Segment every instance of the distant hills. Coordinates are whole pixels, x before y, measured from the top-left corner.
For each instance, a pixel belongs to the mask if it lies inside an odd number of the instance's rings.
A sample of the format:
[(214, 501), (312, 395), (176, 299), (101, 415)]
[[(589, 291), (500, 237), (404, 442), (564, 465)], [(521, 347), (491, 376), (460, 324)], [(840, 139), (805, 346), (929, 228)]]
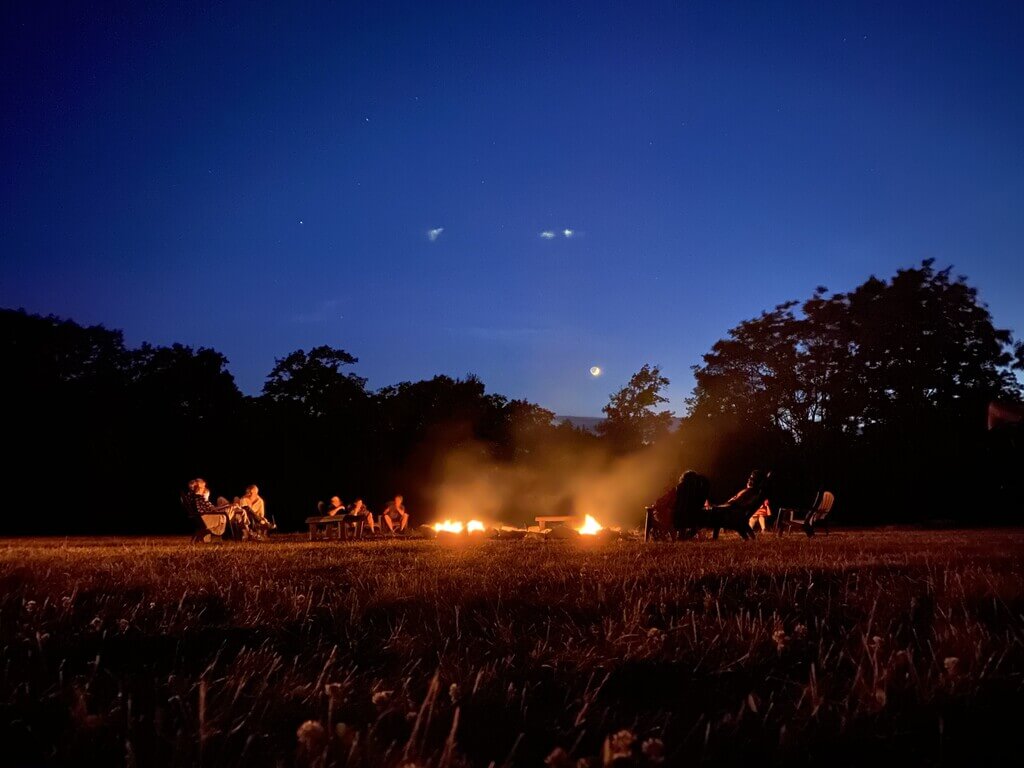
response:
[(556, 415), (555, 419), (557, 424), (568, 423), (575, 427), (585, 430), (589, 432), (596, 433), (598, 425), (605, 420), (603, 417), (569, 416)]
[[(605, 420), (604, 417), (570, 416), (556, 415), (555, 419), (556, 423), (568, 423), (577, 428), (596, 434), (598, 425)], [(677, 429), (682, 421), (678, 416), (672, 420), (672, 428)]]

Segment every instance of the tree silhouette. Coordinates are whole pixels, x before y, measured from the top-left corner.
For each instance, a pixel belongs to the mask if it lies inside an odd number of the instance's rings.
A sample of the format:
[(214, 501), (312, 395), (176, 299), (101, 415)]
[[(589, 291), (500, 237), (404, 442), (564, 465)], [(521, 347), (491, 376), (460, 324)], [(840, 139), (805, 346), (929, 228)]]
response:
[(952, 509), (972, 498), (969, 483), (938, 484), (931, 478), (956, 475), (983, 477), (984, 414), (989, 400), (1018, 398), (1021, 391), (1012, 369), (1020, 366), (1009, 331), (994, 328), (990, 314), (963, 277), (952, 278), (950, 269), (935, 270), (930, 259), (915, 268), (900, 270), (888, 281), (872, 277), (849, 293), (831, 295), (822, 287), (796, 311), (797, 302), (789, 302), (731, 329), (727, 338), (716, 343), (694, 370), (696, 385), (689, 405), (689, 426), (699, 425), (707, 432), (729, 434), (733, 446), (746, 442), (773, 446), (766, 457), (824, 482), (845, 484), (855, 496), (870, 485), (887, 491), (869, 504), (899, 509), (899, 514), (920, 514), (923, 509)]
[(616, 449), (621, 451), (632, 450), (651, 443), (666, 435), (671, 430), (674, 414), (668, 410), (656, 411), (657, 406), (668, 401), (661, 391), (670, 384), (670, 380), (662, 375), (659, 367), (646, 364), (632, 376), (628, 384), (611, 395), (609, 402), (602, 410), (606, 418), (598, 427), (600, 434), (609, 440)]
[(289, 407), (298, 414), (309, 417), (316, 417), (334, 414), (359, 407), (366, 398), (366, 380), (353, 374), (341, 372), (340, 367), (357, 363), (358, 359), (344, 350), (323, 345), (313, 348), (307, 353), (301, 349), (277, 360), (263, 387), (264, 396), (277, 405)]

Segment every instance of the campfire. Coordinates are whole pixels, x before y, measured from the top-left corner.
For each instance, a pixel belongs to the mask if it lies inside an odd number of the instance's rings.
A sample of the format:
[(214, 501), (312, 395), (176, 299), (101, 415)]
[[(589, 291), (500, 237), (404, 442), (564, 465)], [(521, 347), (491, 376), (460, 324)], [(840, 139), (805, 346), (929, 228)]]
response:
[(465, 532), (468, 534), (476, 532), (482, 532), (486, 529), (484, 525), (481, 521), (475, 520), (471, 520), (464, 525), (461, 521), (456, 521), (446, 520), (442, 522), (436, 522), (431, 526), (435, 533), (440, 533), (461, 534)]
[(587, 514), (585, 517), (584, 524), (575, 530), (579, 533), (585, 535), (595, 535), (605, 528), (591, 515)]

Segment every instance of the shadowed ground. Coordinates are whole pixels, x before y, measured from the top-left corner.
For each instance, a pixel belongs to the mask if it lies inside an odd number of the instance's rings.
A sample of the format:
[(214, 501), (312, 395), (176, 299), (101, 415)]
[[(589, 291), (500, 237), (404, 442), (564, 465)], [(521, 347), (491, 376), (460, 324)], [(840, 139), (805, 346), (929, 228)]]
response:
[(0, 739), (3, 764), (262, 765), (288, 764), (443, 765), (571, 765), (583, 757), (598, 766), (607, 736), (638, 764), (711, 762), (858, 765), (875, 758), (907, 764), (1017, 763), (1017, 732), (1024, 714), (1024, 532), (957, 531), (845, 533), (808, 540), (802, 536), (669, 544), (527, 541), (448, 545), (437, 542), (312, 543), (279, 539), (268, 544), (191, 546), (179, 539), (7, 540), (0, 542)]

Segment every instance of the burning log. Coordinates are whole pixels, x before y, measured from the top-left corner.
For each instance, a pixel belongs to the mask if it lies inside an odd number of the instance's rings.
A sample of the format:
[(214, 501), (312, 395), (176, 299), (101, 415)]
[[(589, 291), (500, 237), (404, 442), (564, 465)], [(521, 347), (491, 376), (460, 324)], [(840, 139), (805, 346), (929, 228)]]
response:
[(430, 538), (436, 538), (440, 536), (453, 537), (458, 537), (476, 535), (484, 533), (486, 529), (485, 525), (479, 520), (471, 520), (466, 523), (446, 519), (441, 522), (436, 522), (431, 525), (424, 525), (420, 527), (423, 534)]

